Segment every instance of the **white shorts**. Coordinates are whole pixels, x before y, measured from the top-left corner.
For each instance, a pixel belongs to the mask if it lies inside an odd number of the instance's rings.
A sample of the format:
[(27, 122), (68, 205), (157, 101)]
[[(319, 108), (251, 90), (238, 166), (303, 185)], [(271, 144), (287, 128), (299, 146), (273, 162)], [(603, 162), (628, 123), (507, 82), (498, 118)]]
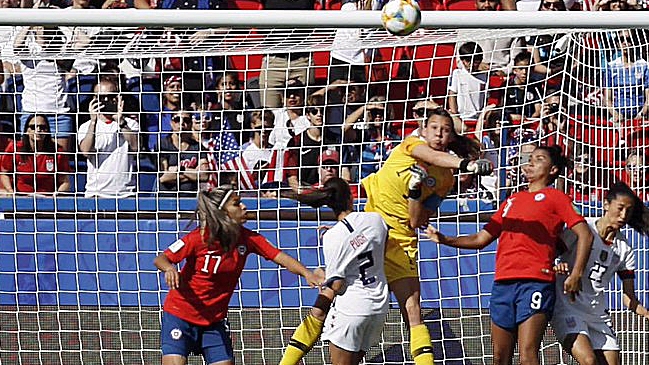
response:
[(386, 318), (386, 314), (380, 314), (364, 316), (354, 315), (347, 315), (336, 310), (335, 305), (329, 312), (325, 321), (322, 337), (323, 341), (329, 341), (341, 349), (351, 352), (368, 351), (370, 347), (376, 344), (380, 341), (382, 331)]
[(610, 318), (605, 320), (593, 321), (586, 321), (581, 315), (559, 314), (555, 312), (552, 319), (552, 326), (559, 341), (563, 343), (566, 337), (570, 334), (582, 334), (588, 337), (594, 350), (611, 351), (619, 351), (620, 349)]

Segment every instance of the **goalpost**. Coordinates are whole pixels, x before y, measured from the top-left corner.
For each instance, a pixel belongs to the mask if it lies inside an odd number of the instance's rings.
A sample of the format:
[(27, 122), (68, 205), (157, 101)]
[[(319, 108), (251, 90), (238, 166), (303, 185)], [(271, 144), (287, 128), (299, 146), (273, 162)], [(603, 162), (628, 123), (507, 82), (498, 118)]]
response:
[[(466, 112), (467, 103), (478, 99), (480, 112), (491, 103), (497, 105), (485, 119), (479, 138), (490, 136), (483, 150), (497, 165), (493, 177), (474, 181), (468, 176), (458, 176), (453, 193), (440, 207), (432, 222), (447, 234), (470, 234), (480, 229), (508, 193), (524, 185), (518, 174), (529, 144), (559, 143), (575, 165), (557, 185), (575, 198), (575, 204), (587, 217), (601, 214), (602, 189), (617, 178), (628, 181), (645, 202), (649, 196), (648, 115), (616, 120), (606, 96), (624, 98), (623, 107), (636, 112), (643, 108), (638, 101), (649, 85), (644, 74), (634, 73), (626, 85), (606, 71), (617, 57), (631, 54), (632, 60), (649, 60), (649, 20), (643, 12), (618, 13), (423, 12), (422, 29), (407, 37), (393, 37), (380, 28), (379, 12), (210, 11), (50, 10), (2, 9), (0, 15), (0, 58), (8, 65), (28, 66), (42, 60), (86, 60), (96, 68), (70, 76), (65, 81), (69, 112), (77, 126), (88, 120), (88, 105), (97, 76), (118, 71), (122, 93), (136, 105), (127, 113), (140, 121), (142, 140), (159, 132), (143, 128), (149, 121), (162, 119), (166, 77), (198, 78), (200, 87), (184, 84), (186, 92), (204, 101), (216, 97), (215, 82), (226, 71), (235, 73), (241, 82), (240, 98), (250, 102), (238, 115), (264, 109), (258, 102), (265, 86), (255, 82), (263, 70), (263, 57), (289, 52), (308, 53), (307, 73), (313, 75), (303, 88), (307, 95), (330, 84), (331, 50), (364, 50), (366, 79), (355, 82), (361, 97), (354, 105), (328, 95), (325, 104), (325, 127), (332, 109), (368, 104), (373, 95), (387, 98), (380, 120), (392, 137), (378, 141), (337, 142), (329, 145), (342, 153), (349, 146), (375, 151), (375, 160), (344, 160), (336, 166), (357, 184), (364, 164), (377, 164), (389, 151), (389, 141), (396, 142), (417, 127), (414, 105), (429, 99), (448, 106), (450, 79), (462, 67), (457, 48), (468, 41), (483, 45), (482, 64), (491, 66), (471, 96), (462, 94), (472, 79), (458, 75), (457, 101)], [(157, 183), (159, 152), (137, 151), (138, 195), (125, 198), (84, 198), (85, 164), (74, 149), (68, 154), (76, 170), (70, 178), (76, 192), (54, 198), (11, 195), (0, 199), (0, 361), (6, 364), (151, 364), (160, 362), (159, 330), (161, 309), (167, 289), (152, 263), (155, 256), (184, 233), (195, 207), (195, 199), (163, 196)], [(491, 364), (488, 305), (495, 265), (495, 243), (480, 252), (440, 247), (422, 239), (419, 246), (423, 316), (431, 334), (437, 364)], [(294, 330), (318, 294), (292, 274), (254, 256), (249, 259), (231, 303), (229, 316), (237, 364), (277, 364)], [(302, 206), (290, 200), (263, 197), (256, 191), (244, 191), (244, 202), (257, 218), (246, 224), (310, 268), (323, 266), (317, 228), (331, 223), (332, 216)], [(621, 345), (623, 363), (644, 364), (649, 363), (649, 324), (623, 308), (620, 282), (613, 283), (608, 299)], [(411, 362), (407, 333), (394, 300), (379, 345), (372, 348), (364, 359), (366, 364), (399, 364)], [(527, 69), (529, 81), (522, 86), (524, 102), (507, 106), (537, 113), (512, 122), (504, 104), (516, 54), (530, 48), (533, 68)], [(19, 125), (25, 74), (6, 69), (0, 95), (0, 120)], [(13, 40), (23, 26), (61, 27), (64, 41), (58, 46), (14, 49)], [(649, 305), (649, 241), (630, 231), (626, 231), (636, 255), (636, 290), (641, 302)], [(542, 364), (571, 363), (548, 328), (542, 346)], [(469, 111), (458, 117), (459, 133), (474, 134), (480, 115)], [(305, 365), (328, 362), (327, 348), (319, 342), (305, 359)], [(178, 59), (199, 59), (200, 69), (167, 70)], [(222, 69), (208, 68), (213, 57), (225, 57)], [(349, 94), (352, 87), (346, 84), (333, 89)], [(90, 35), (78, 44), (78, 30)], [(629, 35), (625, 51), (617, 41)], [(203, 363), (196, 357), (190, 357), (190, 365)], [(339, 32), (341, 28), (361, 29), (350, 33)]]

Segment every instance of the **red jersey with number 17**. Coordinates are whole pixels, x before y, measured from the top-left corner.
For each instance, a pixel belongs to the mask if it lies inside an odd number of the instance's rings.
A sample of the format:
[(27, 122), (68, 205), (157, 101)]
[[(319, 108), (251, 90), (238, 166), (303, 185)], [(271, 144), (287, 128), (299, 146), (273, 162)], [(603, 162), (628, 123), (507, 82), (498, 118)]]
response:
[(512, 194), (483, 228), (494, 237), (499, 237), (496, 258), (495, 280), (537, 280), (547, 282), (554, 282), (553, 262), (556, 256), (556, 247), (565, 224), (569, 229), (581, 222), (585, 222), (584, 218), (574, 210), (570, 197), (554, 188), (549, 187), (535, 192), (524, 191)]
[(275, 247), (261, 235), (242, 227), (238, 243), (226, 253), (217, 242), (208, 248), (198, 228), (172, 244), (164, 251), (165, 256), (173, 263), (178, 263), (185, 259), (186, 261), (180, 273), (181, 281), (179, 289), (169, 291), (164, 304), (164, 311), (174, 315), (190, 323), (201, 326), (206, 326), (221, 320), (227, 317), (228, 306), (245, 264), (247, 256), (251, 253), (257, 254), (268, 260), (273, 260), (281, 251)]

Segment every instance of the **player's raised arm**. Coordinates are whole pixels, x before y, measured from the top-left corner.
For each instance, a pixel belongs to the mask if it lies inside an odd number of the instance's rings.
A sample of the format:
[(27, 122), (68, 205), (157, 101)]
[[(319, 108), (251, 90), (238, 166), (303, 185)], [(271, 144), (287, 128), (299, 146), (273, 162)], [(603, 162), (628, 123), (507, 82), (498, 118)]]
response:
[(455, 237), (451, 236), (446, 236), (431, 225), (429, 225), (426, 231), (426, 235), (434, 242), (452, 247), (467, 249), (475, 249), (479, 250), (482, 249), (491, 243), (495, 238), (490, 233), (485, 230), (482, 230), (477, 233), (471, 235)]
[(310, 270), (306, 268), (303, 264), (284, 252), (280, 252), (273, 260), (274, 262), (290, 271), (290, 272), (301, 276), (305, 278), (308, 284), (312, 287), (319, 286), (321, 283), (321, 279)]

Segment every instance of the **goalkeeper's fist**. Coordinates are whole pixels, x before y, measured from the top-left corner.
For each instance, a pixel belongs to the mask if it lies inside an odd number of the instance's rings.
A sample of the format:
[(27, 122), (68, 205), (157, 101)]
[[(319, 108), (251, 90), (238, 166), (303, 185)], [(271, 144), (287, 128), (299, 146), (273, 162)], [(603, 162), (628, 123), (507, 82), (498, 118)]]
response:
[(411, 176), (408, 185), (409, 189), (409, 193), (408, 198), (418, 200), (421, 196), (421, 183), (429, 176), (425, 168), (419, 165), (412, 165), (409, 170)]
[(493, 167), (490, 161), (486, 159), (477, 159), (479, 160), (469, 162), (467, 166), (467, 170), (474, 173), (474, 174), (482, 176), (489, 175), (493, 172)]

